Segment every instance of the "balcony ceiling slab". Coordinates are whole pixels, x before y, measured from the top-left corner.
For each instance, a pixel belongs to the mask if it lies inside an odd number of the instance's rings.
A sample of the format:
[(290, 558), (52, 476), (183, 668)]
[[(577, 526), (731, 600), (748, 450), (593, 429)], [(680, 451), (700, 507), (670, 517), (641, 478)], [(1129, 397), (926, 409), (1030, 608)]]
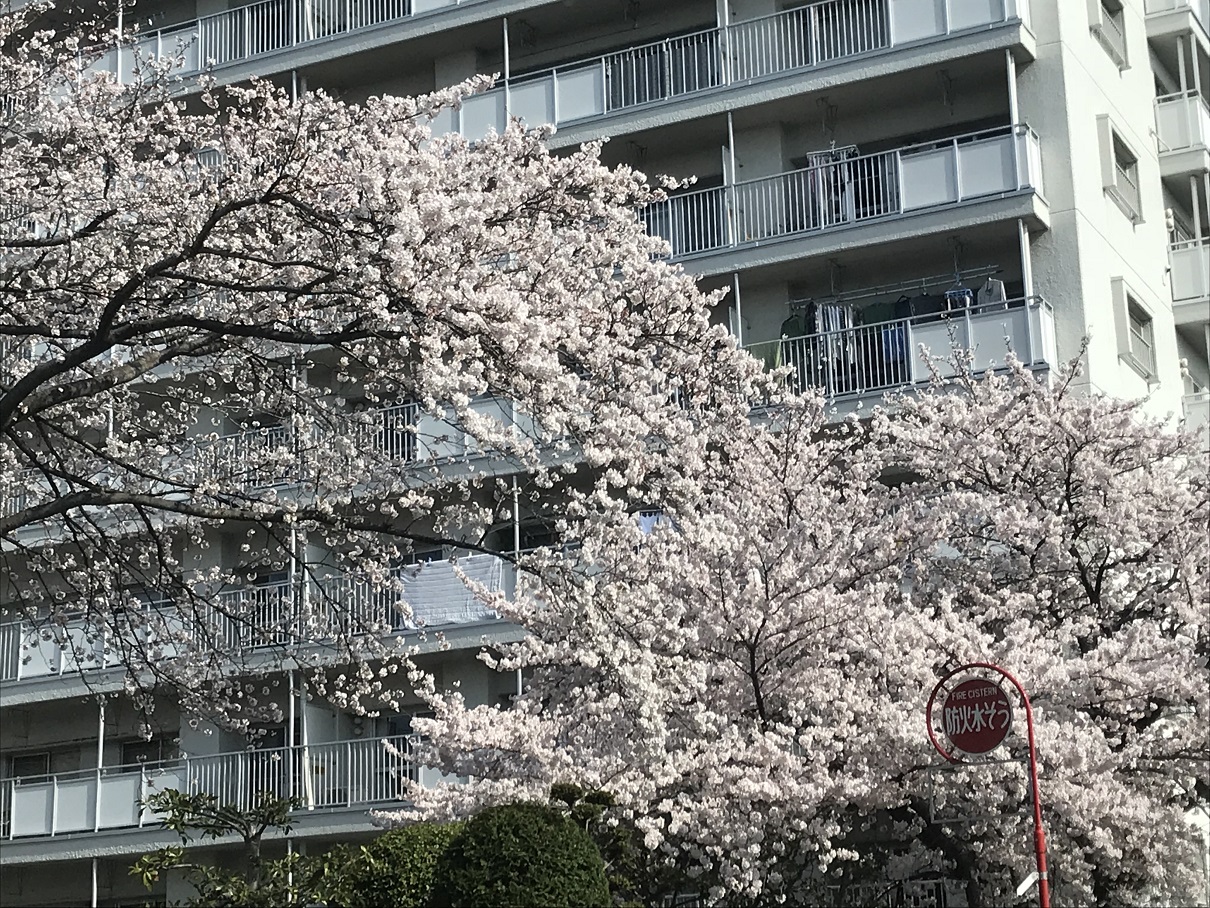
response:
[(916, 212), (883, 220), (862, 222), (812, 233), (787, 236), (736, 248), (723, 249), (678, 260), (689, 274), (704, 276), (766, 268), (793, 261), (833, 255), (855, 247), (883, 245), (913, 240), (930, 235), (949, 235), (986, 224), (1024, 220), (1032, 232), (1049, 228), (1049, 211), (1044, 201), (1032, 190), (1006, 196), (983, 199)]
[(713, 90), (683, 95), (560, 127), (547, 143), (553, 148), (571, 147), (599, 138), (655, 130), (678, 123), (712, 117), (725, 116), (729, 112), (776, 102), (806, 94), (859, 83), (991, 52), (1011, 50), (1019, 61), (1028, 62), (1036, 57), (1036, 42), (1031, 32), (1019, 22), (885, 50), (825, 66), (801, 70)]
[(1210, 36), (1194, 14), (1187, 6), (1174, 10), (1146, 15), (1146, 28), (1149, 41), (1162, 45), (1165, 40), (1192, 34), (1204, 53), (1210, 53)]
[(1187, 177), (1200, 175), (1210, 170), (1210, 149), (1205, 146), (1194, 146), (1194, 147), (1160, 153), (1159, 157), (1161, 177), (1166, 180), (1176, 180), (1184, 182), (1187, 193)]
[(1173, 307), (1174, 321), (1178, 327), (1195, 326), (1202, 326), (1210, 323), (1210, 296), (1174, 302)]

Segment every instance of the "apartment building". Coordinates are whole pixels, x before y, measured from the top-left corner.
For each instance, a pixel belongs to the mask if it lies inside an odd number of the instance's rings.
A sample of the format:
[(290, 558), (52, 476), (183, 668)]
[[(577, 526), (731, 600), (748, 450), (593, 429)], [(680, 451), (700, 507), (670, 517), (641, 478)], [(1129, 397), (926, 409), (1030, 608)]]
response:
[[(1082, 380), (1090, 391), (1149, 398), (1151, 409), (1210, 432), (1210, 0), (619, 0), (270, 0), (231, 7), (214, 0), (152, 0), (127, 11), (121, 26), (140, 32), (139, 53), (184, 52), (184, 75), (207, 69), (223, 83), (266, 76), (291, 91), (319, 88), (348, 99), (435, 90), (480, 73), (499, 73), (497, 85), (436, 124), (474, 138), (513, 119), (554, 126), (553, 149), (607, 136), (603, 157), (647, 172), (697, 179), (639, 215), (704, 287), (731, 290), (719, 317), (756, 357), (830, 393), (841, 411), (872, 405), (887, 391), (928, 378), (916, 349), (971, 348), (981, 368), (1000, 364), (1009, 350), (1043, 376), (1087, 347)], [(286, 723), (263, 734), (253, 750), (231, 733), (193, 724), (166, 701), (157, 714), (176, 733), (144, 741), (104, 666), (90, 668), (90, 687), (77, 677), (70, 652), (14, 624), (0, 626), (0, 901), (7, 905), (134, 904), (146, 896), (126, 872), (134, 857), (169, 840), (139, 801), (152, 790), (186, 784), (240, 803), (263, 787), (302, 799), (289, 848), (367, 834), (365, 811), (396, 798), (399, 778), (426, 779), (408, 762), (409, 714), (365, 720), (308, 695), (298, 677), (280, 672), (265, 681), (291, 704)], [(458, 679), (471, 702), (501, 702), (512, 691), (473, 658), (483, 639), (515, 634), (471, 601), (452, 569), (438, 558), (416, 573), (406, 595), (416, 614), (445, 629), (447, 648), (428, 656), (440, 679)], [(258, 609), (287, 609), (304, 585), (289, 570), (236, 593)], [(510, 574), (500, 560), (481, 554), (459, 564), (491, 587), (508, 589)], [(111, 50), (97, 65), (123, 75), (134, 64), (132, 49)], [(510, 545), (541, 544), (541, 528), (518, 517)], [(960, 905), (958, 890), (934, 881), (919, 897)], [(263, 643), (231, 628), (231, 646), (252, 650)], [(390, 756), (381, 739), (394, 739), (404, 756)], [(228, 456), (248, 450), (234, 433)], [(154, 897), (175, 898), (171, 880)], [(114, 692), (99, 706), (93, 690)]]

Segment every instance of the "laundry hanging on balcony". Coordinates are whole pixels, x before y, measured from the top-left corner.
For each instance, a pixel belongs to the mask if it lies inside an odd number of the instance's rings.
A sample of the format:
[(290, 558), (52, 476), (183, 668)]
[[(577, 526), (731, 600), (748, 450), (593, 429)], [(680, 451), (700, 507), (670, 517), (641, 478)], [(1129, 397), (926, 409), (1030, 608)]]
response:
[[(483, 605), (449, 561), (432, 561), (402, 568), (398, 575), (404, 589), (402, 598), (412, 612), (410, 619), (399, 623), (409, 627), (428, 627), (447, 624), (468, 623), (496, 618), (496, 613)], [(501, 590), (503, 579), (503, 562), (498, 557), (481, 556), (461, 559), (456, 566), (469, 581), (492, 591)]]

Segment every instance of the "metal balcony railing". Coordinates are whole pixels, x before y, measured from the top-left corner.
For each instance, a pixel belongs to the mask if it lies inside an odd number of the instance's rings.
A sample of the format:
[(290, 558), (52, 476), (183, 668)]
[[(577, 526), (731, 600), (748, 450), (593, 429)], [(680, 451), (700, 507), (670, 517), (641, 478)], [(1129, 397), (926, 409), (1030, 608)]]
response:
[(1029, 189), (1041, 193), (1040, 151), (1036, 134), (1026, 126), (1009, 126), (871, 155), (860, 155), (735, 184), (676, 194), (639, 212), (648, 232), (668, 240), (674, 258), (761, 243), (779, 238), (823, 231)]
[(638, 107), (849, 60), (906, 45), (944, 39), (957, 32), (990, 28), (1026, 19), (1026, 0), (994, 0), (990, 3), (971, 3), (966, 0), (941, 0), (939, 17), (892, 16), (889, 0), (820, 0), (794, 9), (641, 45), (513, 77), (504, 85), (466, 100), (459, 111), (443, 111), (432, 126), (434, 134), (457, 132), (476, 140), (491, 130), (502, 131), (513, 116), (533, 127), (545, 125), (561, 126)]
[(819, 389), (828, 397), (857, 396), (907, 387), (931, 379), (930, 366), (919, 354), (922, 346), (943, 360), (934, 364), (943, 376), (952, 375), (952, 365), (943, 358), (953, 350), (974, 350), (978, 369), (1001, 367), (1010, 348), (1022, 362), (1029, 364), (1054, 364), (1054, 330), (1052, 308), (1041, 298), (1035, 297), (961, 307), (953, 310), (798, 337), (790, 337), (748, 346), (747, 350), (773, 368), (789, 367), (788, 381), (794, 389)]
[(1197, 90), (1190, 90), (1157, 97), (1155, 104), (1156, 130), (1160, 153), (1181, 151), (1190, 148), (1210, 146), (1210, 106)]
[[(178, 608), (163, 598), (147, 605), (147, 615), (132, 614), (118, 631), (83, 619), (51, 625), (38, 625), (25, 621), (0, 624), (0, 681), (20, 681), (122, 666), (122, 652), (130, 645), (161, 658), (172, 658), (196, 636), (208, 647), (215, 640), (235, 657), (264, 648), (299, 645), (368, 632), (394, 633), (412, 629), (491, 621), (499, 617), (479, 600), (466, 582), (510, 598), (515, 590), (515, 570), (497, 556), (482, 554), (461, 557), (456, 564), (441, 560), (400, 568), (397, 589), (385, 589), (342, 574), (315, 576), (305, 582), (284, 579), (216, 593), (208, 604)], [(115, 634), (131, 634), (129, 641), (115, 640)]]
[(361, 31), (391, 22), (416, 18), (461, 6), (490, 2), (485, 0), (315, 0), (262, 0), (256, 3), (235, 7), (182, 24), (140, 34), (134, 46), (108, 50), (92, 68), (118, 74), (124, 81), (129, 79), (139, 57), (181, 56), (181, 73), (195, 72), (255, 58), (268, 54)]
[[(266, 749), (256, 749), (179, 759), (0, 781), (0, 805), (6, 838), (51, 837), (62, 834), (154, 826), (162, 819), (143, 806), (147, 797), (167, 789), (214, 795), (224, 804), (247, 810), (263, 791), (278, 797), (298, 797), (306, 809), (344, 808), (396, 801), (404, 796), (406, 782), (431, 783), (434, 774), (417, 766), (412, 757), (415, 739), (405, 736), (327, 742)], [(387, 750), (389, 742), (397, 753)]]
[(1121, 67), (1127, 63), (1126, 40), (1122, 24), (1120, 12), (1112, 14), (1101, 7), (1099, 22), (1093, 23), (1092, 32), (1114, 60)]

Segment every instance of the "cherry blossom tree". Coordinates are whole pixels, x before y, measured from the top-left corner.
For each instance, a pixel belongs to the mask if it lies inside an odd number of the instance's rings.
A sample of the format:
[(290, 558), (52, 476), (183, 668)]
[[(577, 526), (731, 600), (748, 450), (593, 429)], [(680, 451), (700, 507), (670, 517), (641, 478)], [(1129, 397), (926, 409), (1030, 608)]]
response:
[[(499, 476), (512, 476), (526, 502), (579, 501), (584, 511), (618, 508), (656, 474), (691, 471), (716, 430), (743, 418), (757, 370), (709, 318), (714, 298), (660, 259), (662, 241), (646, 236), (634, 209), (658, 196), (640, 172), (603, 167), (593, 145), (556, 158), (543, 148), (544, 134), (515, 127), (477, 142), (429, 133), (432, 118), (484, 84), (480, 80), (423, 98), (374, 98), (355, 106), (315, 92), (292, 99), (264, 81), (223, 91), (203, 83), (182, 93), (170, 59), (136, 59), (125, 85), (93, 66), (92, 38), (51, 29), (46, 5), (0, 14), (0, 535), (4, 564), (0, 602), (86, 662), (124, 665), (132, 690), (173, 685), (187, 708), (232, 716), (249, 705), (224, 683), (244, 639), (256, 637), (258, 668), (307, 662), (321, 640), (323, 661), (363, 665), (342, 678), (348, 698), (372, 686), (364, 660), (383, 655), (381, 602), (399, 600), (396, 568), (409, 552), (445, 545), (469, 552), (490, 550), (488, 533), (514, 499), (498, 493)], [(288, 564), (317, 582), (306, 613), (274, 614), (248, 585)], [(90, 628), (82, 644), (63, 630), (80, 619)]]
[(658, 487), (660, 520), (581, 520), (579, 550), (549, 554), (522, 596), (493, 605), (533, 634), (488, 662), (503, 670), (523, 669), (528, 686), (511, 709), (468, 708), (458, 695), (433, 690), (427, 759), (472, 781), (414, 793), (415, 808), (384, 815), (385, 822), (467, 814), (485, 803), (539, 797), (560, 781), (613, 793), (615, 821), (637, 827), (651, 858), (683, 871), (683, 887), (721, 903), (784, 899), (805, 904), (867, 903), (904, 881), (942, 879), (971, 905), (1005, 905), (1034, 864), (1022, 720), (993, 764), (948, 768), (927, 741), (923, 707), (945, 670), (976, 660), (1010, 667), (1031, 694), (1037, 725), (1056, 904), (1191, 903), (1202, 889), (1184, 812), (1209, 802), (1208, 475), (1193, 437), (1168, 433), (1133, 403), (1076, 394), (1066, 373), (1049, 387), (1010, 359), (1008, 370), (977, 380), (968, 373), (924, 393), (901, 395), (865, 418), (836, 421), (819, 399), (784, 399), (716, 445), (693, 483), (674, 480)]

